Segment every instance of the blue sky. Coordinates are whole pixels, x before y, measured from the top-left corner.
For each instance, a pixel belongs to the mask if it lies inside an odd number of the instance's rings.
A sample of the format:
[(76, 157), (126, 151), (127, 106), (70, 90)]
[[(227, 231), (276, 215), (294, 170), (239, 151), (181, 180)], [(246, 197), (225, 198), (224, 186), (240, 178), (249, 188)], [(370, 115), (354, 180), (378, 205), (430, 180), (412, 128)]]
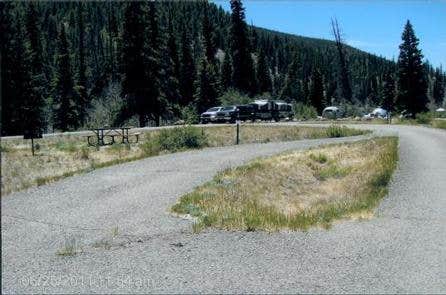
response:
[[(259, 0), (244, 0), (244, 5), (246, 9), (246, 21), (257, 26), (293, 34), (328, 39), (333, 39), (330, 30), (330, 18), (336, 17), (342, 29), (343, 36), (347, 43), (362, 50), (396, 60), (398, 56), (398, 47), (401, 42), (401, 34), (407, 19), (413, 24), (415, 32), (420, 41), (420, 47), (425, 57), (435, 66), (442, 66), (446, 69), (446, 0), (428, 1), (359, 0), (341, 1), (329, 1), (315, 0), (311, 1)], [(214, 0), (213, 2), (222, 6), (226, 11), (230, 9), (229, 0)]]

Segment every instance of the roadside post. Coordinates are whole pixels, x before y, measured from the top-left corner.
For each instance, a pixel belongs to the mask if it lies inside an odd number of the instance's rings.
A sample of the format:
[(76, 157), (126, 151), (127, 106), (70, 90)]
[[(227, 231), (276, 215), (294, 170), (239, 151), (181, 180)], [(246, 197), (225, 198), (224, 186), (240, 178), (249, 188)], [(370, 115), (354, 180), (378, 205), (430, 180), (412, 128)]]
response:
[(239, 143), (239, 134), (240, 124), (240, 120), (236, 120), (236, 145), (240, 144)]
[(26, 130), (24, 132), (24, 139), (31, 139), (31, 142), (32, 156), (35, 156), (34, 139), (41, 138), (43, 137), (42, 132), (43, 131), (38, 128), (32, 128), (34, 129)]

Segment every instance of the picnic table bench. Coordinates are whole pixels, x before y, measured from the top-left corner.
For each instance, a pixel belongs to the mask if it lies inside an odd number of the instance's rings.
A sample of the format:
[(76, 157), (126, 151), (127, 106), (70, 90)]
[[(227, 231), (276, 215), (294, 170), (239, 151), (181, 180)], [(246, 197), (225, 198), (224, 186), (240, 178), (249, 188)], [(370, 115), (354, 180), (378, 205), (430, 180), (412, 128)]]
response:
[[(101, 128), (97, 128), (90, 130), (95, 134), (87, 135), (87, 141), (90, 146), (101, 146), (112, 145), (116, 142), (114, 138), (121, 138), (120, 142), (123, 144), (137, 143), (139, 141), (139, 137), (140, 133), (129, 133), (130, 127), (105, 127)], [(133, 142), (128, 139), (133, 136), (136, 138)], [(92, 142), (93, 137), (97, 142)]]

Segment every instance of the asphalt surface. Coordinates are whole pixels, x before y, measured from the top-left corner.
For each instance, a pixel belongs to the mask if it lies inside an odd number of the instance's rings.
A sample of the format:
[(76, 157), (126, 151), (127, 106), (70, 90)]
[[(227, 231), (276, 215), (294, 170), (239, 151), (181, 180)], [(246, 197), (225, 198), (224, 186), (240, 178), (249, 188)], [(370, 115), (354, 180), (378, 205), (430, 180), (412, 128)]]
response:
[[(2, 217), (2, 293), (212, 293), (413, 293), (446, 293), (446, 131), (421, 127), (369, 125), (356, 127), (374, 129), (379, 134), (397, 134), (400, 138), (400, 162), (391, 184), (389, 194), (376, 210), (376, 217), (366, 221), (340, 221), (329, 230), (313, 229), (307, 232), (231, 232), (210, 230), (200, 234), (191, 234), (192, 221), (173, 216), (167, 211), (181, 195), (208, 180), (217, 172), (228, 167), (239, 165), (256, 157), (270, 155), (286, 150), (307, 148), (326, 143), (358, 140), (364, 137), (244, 145), (200, 150), (155, 157), (102, 169), (47, 185), (8, 195), (1, 199)], [(75, 245), (76, 256), (61, 256), (57, 254), (68, 245)]]

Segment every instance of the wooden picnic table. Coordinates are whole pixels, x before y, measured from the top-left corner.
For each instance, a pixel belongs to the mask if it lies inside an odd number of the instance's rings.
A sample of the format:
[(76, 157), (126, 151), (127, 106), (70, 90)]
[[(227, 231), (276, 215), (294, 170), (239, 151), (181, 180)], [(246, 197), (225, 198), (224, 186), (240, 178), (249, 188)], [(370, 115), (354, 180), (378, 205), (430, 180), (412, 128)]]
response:
[[(91, 146), (100, 146), (111, 145), (115, 143), (115, 137), (121, 138), (121, 144), (127, 143), (125, 144), (130, 144), (129, 137), (131, 136), (135, 136), (135, 143), (139, 142), (139, 133), (129, 134), (130, 127), (104, 127), (102, 128), (96, 128), (91, 130), (95, 135), (88, 135), (87, 138), (88, 144)], [(92, 137), (97, 139), (96, 143), (92, 143), (90, 140)], [(109, 136), (110, 141), (104, 140)]]

